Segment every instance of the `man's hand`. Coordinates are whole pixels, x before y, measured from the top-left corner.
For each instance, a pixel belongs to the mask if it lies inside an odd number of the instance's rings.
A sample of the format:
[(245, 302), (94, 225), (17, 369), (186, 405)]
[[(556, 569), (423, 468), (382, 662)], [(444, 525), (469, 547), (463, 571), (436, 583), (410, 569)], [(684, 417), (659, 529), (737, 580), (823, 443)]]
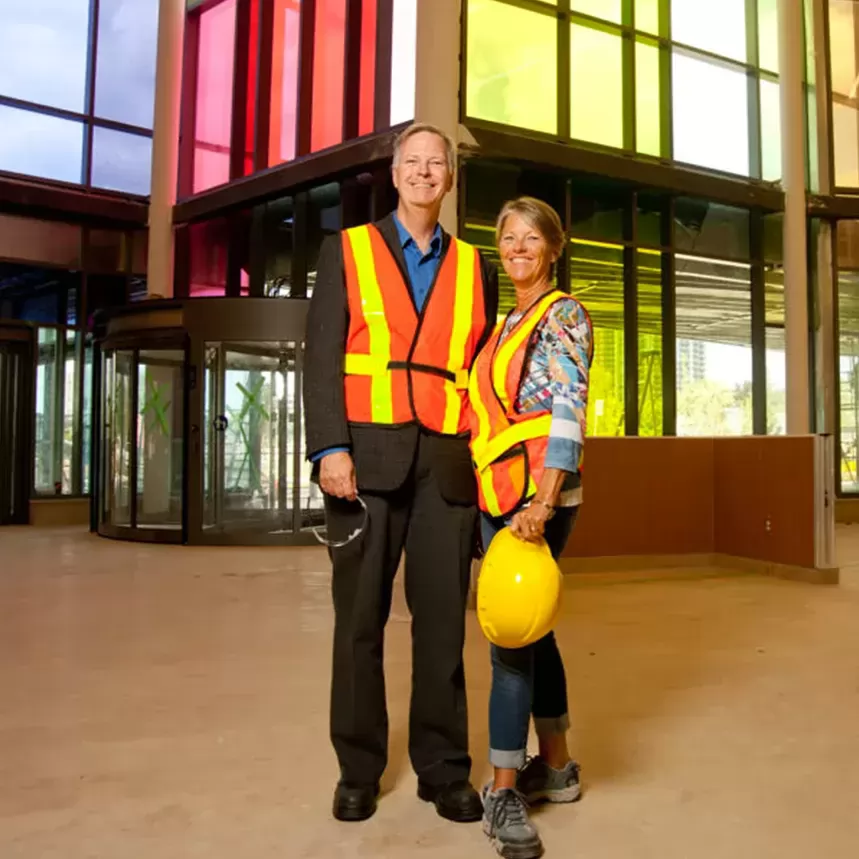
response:
[(345, 452), (330, 453), (322, 459), (320, 465), (319, 484), (321, 489), (328, 495), (353, 501), (357, 498), (357, 487), (354, 464), (351, 455)]

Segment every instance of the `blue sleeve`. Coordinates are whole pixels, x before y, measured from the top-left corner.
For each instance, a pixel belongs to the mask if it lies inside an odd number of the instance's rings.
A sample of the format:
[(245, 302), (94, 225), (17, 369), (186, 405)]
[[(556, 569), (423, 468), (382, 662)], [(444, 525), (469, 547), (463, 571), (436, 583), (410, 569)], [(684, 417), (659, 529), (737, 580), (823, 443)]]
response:
[(555, 305), (541, 332), (539, 348), (544, 350), (548, 366), (552, 396), (552, 415), (545, 466), (571, 472), (578, 472), (585, 434), (592, 333), (589, 317), (582, 306), (573, 298)]
[(314, 463), (320, 460), (330, 454), (341, 452), (349, 452), (349, 448), (343, 447), (330, 447), (317, 452), (309, 457), (310, 462)]

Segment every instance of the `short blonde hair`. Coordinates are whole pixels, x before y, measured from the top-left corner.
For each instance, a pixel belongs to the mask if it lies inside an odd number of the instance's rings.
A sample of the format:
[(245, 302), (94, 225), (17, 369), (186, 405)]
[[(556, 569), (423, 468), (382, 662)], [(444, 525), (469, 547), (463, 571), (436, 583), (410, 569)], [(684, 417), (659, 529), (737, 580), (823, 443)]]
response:
[(504, 203), (496, 223), (496, 245), (500, 244), (501, 235), (507, 218), (514, 213), (518, 215), (541, 234), (556, 258), (560, 256), (563, 251), (565, 243), (565, 234), (560, 218), (554, 208), (543, 201), (533, 197), (523, 196)]
[(440, 138), (444, 142), (448, 166), (451, 173), (455, 171), (456, 152), (454, 144), (450, 136), (436, 126), (428, 123), (414, 123), (402, 131), (395, 139), (393, 146), (393, 166), (398, 166), (400, 159), (400, 150), (404, 143), (413, 136), (422, 133), (430, 133)]

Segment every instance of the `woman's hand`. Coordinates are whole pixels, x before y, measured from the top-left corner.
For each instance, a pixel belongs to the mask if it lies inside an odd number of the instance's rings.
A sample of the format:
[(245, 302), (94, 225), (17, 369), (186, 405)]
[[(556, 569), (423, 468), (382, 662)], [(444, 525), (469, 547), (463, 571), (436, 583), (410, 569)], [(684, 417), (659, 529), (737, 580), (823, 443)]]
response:
[(510, 531), (519, 539), (531, 542), (539, 542), (543, 536), (546, 523), (551, 515), (551, 510), (541, 504), (531, 504), (515, 514), (510, 523)]

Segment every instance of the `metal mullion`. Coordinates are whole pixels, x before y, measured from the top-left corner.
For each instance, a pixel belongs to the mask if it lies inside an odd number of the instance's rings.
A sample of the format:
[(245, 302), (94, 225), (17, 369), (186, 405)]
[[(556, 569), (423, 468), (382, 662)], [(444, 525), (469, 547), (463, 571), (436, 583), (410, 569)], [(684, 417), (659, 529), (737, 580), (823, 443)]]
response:
[(66, 120), (78, 122), (83, 124), (87, 122), (88, 118), (86, 113), (81, 113), (62, 108), (39, 104), (27, 100), (0, 94), (0, 106), (31, 112)]
[(83, 495), (82, 468), (82, 452), (84, 428), (84, 395), (85, 333), (83, 329), (75, 331), (76, 340), (75, 345), (77, 375), (75, 389), (76, 406), (75, 411), (75, 429), (73, 434), (72, 473), (71, 490), (73, 495)]
[(758, 210), (754, 210), (750, 212), (749, 233), (752, 260), (750, 272), (751, 290), (751, 329), (753, 434), (758, 435), (767, 435), (766, 372), (766, 324), (765, 277), (763, 259), (763, 214)]
[(312, 122), (313, 118), (313, 73), (315, 41), (316, 0), (303, 0), (301, 7), (300, 20), (299, 64), (298, 73), (299, 88), (298, 92), (297, 155), (299, 157), (309, 154), (311, 150)]
[[(820, 90), (822, 86), (826, 119), (825, 124), (825, 165), (819, 171), (820, 190), (825, 193), (831, 193), (835, 183), (833, 106), (833, 99), (831, 75), (831, 44), (830, 40), (828, 6), (824, 6), (823, 0), (813, 0), (815, 25), (814, 30), (815, 37), (819, 36), (825, 48), (825, 55), (823, 55), (822, 70), (819, 60), (816, 70), (816, 85), (818, 96), (818, 109), (820, 101)], [(818, 161), (821, 161), (821, 148), (818, 137)], [(815, 54), (819, 57), (824, 53), (815, 49)]]
[(130, 387), (131, 388), (128, 438), (129, 448), (129, 525), (132, 529), (137, 527), (137, 505), (138, 452), (137, 437), (137, 417), (139, 390), (139, 366), (140, 352), (139, 348), (134, 348), (132, 352)]
[(639, 414), (638, 397), (639, 393), (638, 364), (639, 340), (637, 260), (637, 194), (633, 191), (628, 198), (624, 215), (623, 282), (624, 330), (624, 363), (625, 435), (636, 437), (639, 433)]
[(673, 146), (673, 51), (670, 44), (671, 30), (671, 17), (670, 0), (660, 0), (659, 9), (659, 35), (661, 40), (658, 49), (659, 53), (660, 123), (660, 135), (661, 155), (664, 160), (673, 160), (674, 147)]
[(571, 101), (572, 94), (571, 69), (571, 33), (570, 0), (558, 0), (558, 10), (557, 14), (558, 26), (557, 41), (558, 73), (557, 83), (558, 121), (557, 136), (566, 141), (571, 137), (572, 108)]
[(757, 0), (746, 0), (745, 10), (746, 26), (746, 57), (751, 67), (747, 72), (747, 90), (748, 94), (747, 105), (749, 134), (748, 136), (749, 174), (751, 178), (762, 179), (762, 137), (760, 91), (761, 75), (759, 65), (759, 25)]
[(361, 86), (361, 52), (363, 8), (363, 0), (352, 0), (347, 4), (345, 30), (343, 103), (342, 108), (342, 138), (345, 142), (358, 136), (359, 124), (359, 113)]
[(293, 493), (292, 497), (293, 515), (293, 533), (299, 533), (301, 529), (301, 488), (300, 484), (301, 464), (301, 433), (302, 403), (304, 346), (300, 341), (295, 343), (294, 398), (294, 410), (292, 430), (293, 446)]
[(193, 194), (194, 183), (196, 122), (197, 78), (199, 55), (199, 13), (187, 16), (185, 29), (182, 76), (182, 92), (180, 114), (180, 137), (178, 170), (176, 179), (178, 196), (183, 197)]
[(98, 35), (100, 8), (100, 0), (90, 0), (90, 22), (88, 37), (87, 66), (87, 89), (85, 103), (86, 124), (84, 130), (84, 145), (82, 165), (82, 184), (89, 187), (92, 179), (93, 138), (94, 138), (93, 122), (95, 107), (98, 43)]
[[(393, 0), (378, 0), (377, 4), (374, 109), (374, 131), (380, 131), (390, 126), (392, 65), (393, 19)], [(465, 41), (463, 43), (461, 56), (465, 57)], [(463, 14), (463, 31), (468, 14)], [(460, 109), (464, 111), (464, 106)]]
[[(624, 150), (634, 153), (637, 151), (637, 105), (636, 98), (637, 92), (636, 71), (636, 40), (633, 33), (625, 33), (622, 37), (623, 115), (623, 130)], [(623, 21), (634, 21), (634, 0), (623, 0)]]
[(663, 392), (663, 436), (677, 436), (677, 398), (676, 394), (677, 372), (676, 347), (676, 266), (673, 233), (674, 215), (674, 198), (669, 198), (662, 222), (662, 245), (670, 249), (662, 254), (661, 300), (662, 304), (662, 370)]
[(254, 171), (266, 169), (269, 165), (271, 102), (274, 32), (274, 4), (265, 0), (261, 0), (259, 10), (258, 52), (257, 79), (255, 110)]
[(234, 65), (230, 146), (230, 181), (244, 176), (244, 169), (247, 117), (247, 95), (250, 75), (249, 62), (249, 50), (251, 7), (251, 0), (237, 0), (234, 46)]
[(309, 267), (307, 249), (309, 201), (307, 192), (300, 192), (294, 195), (293, 226), (292, 292), (291, 298), (305, 298), (307, 294), (307, 278)]

